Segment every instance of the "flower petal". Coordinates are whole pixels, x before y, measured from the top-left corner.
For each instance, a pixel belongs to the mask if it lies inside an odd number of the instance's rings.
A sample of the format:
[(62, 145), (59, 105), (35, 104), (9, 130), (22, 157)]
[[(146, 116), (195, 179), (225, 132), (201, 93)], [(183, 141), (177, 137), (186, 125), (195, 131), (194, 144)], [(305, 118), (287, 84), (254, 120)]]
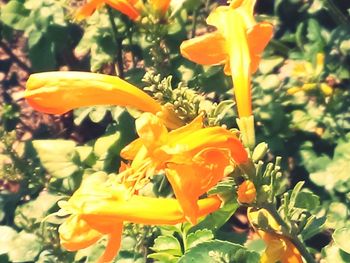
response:
[(253, 73), (257, 70), (260, 60), (261, 53), (262, 53), (265, 48), (272, 37), (273, 33), (273, 27), (270, 23), (264, 22), (257, 24), (253, 27), (248, 30), (247, 37), (250, 52), (251, 60), (251, 73)]
[(135, 20), (140, 16), (140, 13), (136, 7), (137, 7), (135, 1), (127, 0), (104, 0), (105, 3), (109, 5), (113, 8), (126, 15), (127, 15), (130, 19)]
[(75, 18), (79, 21), (80, 21), (92, 15), (97, 8), (101, 5), (102, 5), (104, 1), (102, 0), (91, 0), (89, 1), (81, 7), (80, 7), (75, 15)]
[(183, 42), (180, 47), (180, 51), (183, 56), (188, 59), (199, 64), (206, 65), (223, 64), (228, 56), (228, 54), (226, 50), (225, 41), (223, 37), (220, 32), (216, 31), (217, 32), (208, 33), (201, 36), (190, 39)]
[(59, 230), (60, 241), (62, 246), (69, 251), (74, 251), (85, 248), (95, 243), (102, 237), (101, 233), (93, 229), (83, 220), (77, 215), (71, 215), (64, 223), (60, 225)]
[(94, 105), (112, 105), (129, 106), (134, 107), (140, 110), (155, 113), (161, 110), (161, 106), (153, 99), (141, 90), (136, 87), (117, 77), (101, 74), (82, 72), (47, 72), (43, 73), (32, 74), (27, 82), (27, 88), (25, 96), (29, 104), (37, 110), (47, 113), (56, 114), (62, 114), (75, 108)]
[(123, 224), (121, 223), (122, 224), (117, 224), (113, 226), (113, 231), (109, 234), (108, 238), (108, 242), (105, 250), (103, 254), (98, 261), (100, 263), (111, 262), (118, 253), (121, 243), (123, 228)]
[(196, 167), (189, 165), (185, 165), (169, 164), (166, 170), (166, 175), (171, 185), (175, 195), (182, 209), (185, 216), (192, 224), (196, 224), (198, 216), (197, 213), (199, 208), (197, 202), (199, 198), (200, 194), (200, 187), (197, 186), (197, 174)]

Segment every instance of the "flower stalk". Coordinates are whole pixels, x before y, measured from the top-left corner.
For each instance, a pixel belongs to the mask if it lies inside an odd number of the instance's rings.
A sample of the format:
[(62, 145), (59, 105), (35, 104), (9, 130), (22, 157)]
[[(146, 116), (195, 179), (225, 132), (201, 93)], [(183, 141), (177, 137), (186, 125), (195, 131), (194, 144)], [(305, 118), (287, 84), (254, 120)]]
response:
[(117, 52), (115, 57), (114, 58), (114, 62), (116, 63), (116, 67), (117, 75), (121, 78), (123, 79), (124, 77), (124, 66), (122, 50), (122, 46), (123, 38), (118, 32), (118, 30), (115, 23), (114, 18), (113, 12), (111, 7), (110, 6), (106, 6), (107, 11), (109, 19), (111, 25), (111, 29), (115, 44), (116, 44), (116, 48)]
[(282, 234), (290, 240), (298, 250), (307, 263), (316, 263), (315, 259), (313, 257), (309, 252), (301, 240), (295, 235), (290, 233), (290, 228), (280, 215), (273, 204), (268, 204), (263, 207), (263, 208), (267, 210), (270, 214), (282, 228)]

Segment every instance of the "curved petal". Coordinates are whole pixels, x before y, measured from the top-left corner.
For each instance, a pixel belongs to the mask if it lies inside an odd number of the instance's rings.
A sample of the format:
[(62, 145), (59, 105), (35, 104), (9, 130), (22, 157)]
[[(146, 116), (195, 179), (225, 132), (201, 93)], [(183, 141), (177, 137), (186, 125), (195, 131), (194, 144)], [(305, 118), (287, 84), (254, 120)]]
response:
[(71, 215), (64, 223), (60, 225), (59, 230), (60, 241), (62, 246), (69, 251), (74, 251), (88, 247), (96, 242), (102, 237), (101, 233), (93, 229), (83, 220), (77, 215)]
[(180, 138), (188, 135), (195, 131), (200, 129), (203, 128), (203, 115), (199, 115), (192, 121), (188, 124), (184, 126), (172, 131), (169, 133), (170, 137), (168, 141), (167, 141), (169, 144), (173, 142), (174, 141), (175, 142)]
[(173, 189), (175, 195), (182, 209), (185, 216), (192, 224), (196, 224), (198, 219), (197, 213), (199, 208), (197, 202), (199, 198), (200, 194), (200, 188), (196, 185), (197, 177), (197, 172), (195, 167), (189, 165), (185, 165), (169, 164), (166, 170), (166, 175)]
[(140, 151), (141, 147), (143, 147), (143, 141), (140, 139), (142, 138), (139, 138), (133, 141), (122, 149), (120, 153), (120, 156), (125, 159), (128, 160), (133, 160), (136, 156), (139, 151)]
[(135, 20), (140, 16), (140, 12), (137, 9), (135, 4), (131, 2), (134, 2), (135, 1), (121, 0), (104, 0), (105, 3), (109, 5), (113, 8), (126, 15), (130, 18), (130, 19)]
[(273, 33), (273, 27), (270, 23), (264, 22), (263, 22), (255, 25), (255, 26), (248, 30), (247, 34), (247, 38), (250, 52), (251, 60), (251, 73), (253, 73), (257, 70), (260, 60), (261, 53), (262, 53), (265, 48), (272, 37)]
[(139, 136), (146, 148), (151, 150), (153, 147), (161, 144), (166, 143), (165, 142), (167, 138), (168, 132), (166, 128), (159, 118), (154, 115), (150, 113), (143, 113), (135, 122), (136, 129)]
[[(179, 147), (179, 145), (183, 145), (183, 150), (182, 156), (179, 154), (173, 156), (169, 162), (178, 163), (192, 161), (188, 160), (188, 156), (194, 156), (202, 150), (211, 147), (216, 148), (220, 148), (229, 149), (231, 156), (237, 164), (244, 163), (248, 161), (248, 156), (242, 144), (236, 136), (232, 133), (221, 127), (208, 127), (210, 128), (205, 128), (195, 131), (188, 135), (178, 139), (178, 140), (174, 146)], [(173, 148), (164, 148), (164, 151), (170, 155), (173, 149)], [(184, 155), (186, 151), (189, 155)]]
[(108, 242), (105, 250), (103, 254), (98, 261), (100, 263), (111, 262), (118, 253), (118, 252), (120, 248), (122, 236), (123, 226), (122, 224), (115, 224), (117, 225), (113, 227), (113, 231), (109, 234), (108, 238)]
[(79, 21), (80, 21), (92, 15), (97, 8), (101, 5), (102, 5), (104, 1), (102, 0), (91, 0), (89, 1), (81, 7), (79, 9), (75, 15), (75, 18)]
[(194, 62), (199, 64), (206, 65), (223, 64), (228, 56), (225, 44), (225, 40), (223, 36), (222, 36), (220, 32), (216, 31), (217, 32), (208, 33), (201, 36), (190, 39), (183, 42), (180, 47), (180, 51), (183, 56), (188, 59)]
[(141, 90), (136, 87), (117, 77), (101, 74), (82, 72), (48, 72), (42, 73), (32, 74), (27, 82), (25, 96), (29, 104), (37, 110), (47, 113), (56, 114), (62, 114), (75, 108), (94, 105), (112, 105), (129, 106), (134, 107), (140, 110), (155, 113), (161, 110), (161, 106), (152, 98)]
[(204, 150), (194, 157), (196, 163), (187, 165), (171, 163), (167, 163), (166, 175), (171, 185), (175, 195), (187, 219), (193, 224), (197, 224), (198, 212), (199, 207), (197, 203), (199, 198), (217, 183), (225, 176), (225, 169), (230, 163), (228, 156), (229, 155), (215, 148), (210, 148)]

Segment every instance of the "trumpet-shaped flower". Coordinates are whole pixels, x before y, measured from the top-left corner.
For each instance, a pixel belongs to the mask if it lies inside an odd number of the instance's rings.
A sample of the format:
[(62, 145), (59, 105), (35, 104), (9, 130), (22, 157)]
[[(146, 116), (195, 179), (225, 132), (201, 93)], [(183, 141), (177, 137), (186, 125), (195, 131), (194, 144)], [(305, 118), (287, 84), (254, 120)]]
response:
[(263, 209), (257, 211), (253, 211), (250, 207), (248, 210), (248, 218), (251, 223), (258, 222), (259, 215), (265, 217), (268, 225), (272, 230), (271, 232), (261, 231), (263, 230), (257, 230), (258, 235), (263, 239), (267, 247), (266, 248), (260, 259), (260, 263), (273, 263), (277, 262), (286, 263), (302, 263), (303, 261), (300, 253), (294, 245), (288, 238), (274, 232), (274, 231), (279, 232), (281, 228), (276, 221), (270, 214), (267, 210)]
[(139, 110), (161, 115), (164, 122), (169, 128), (175, 128), (181, 126), (182, 122), (167, 108), (162, 106), (154, 99), (140, 89), (117, 77), (108, 75), (84, 72), (46, 72), (40, 73), (32, 74), (28, 80), (26, 85), (25, 98), (30, 105), (37, 110), (45, 113), (56, 114), (62, 114), (76, 108), (80, 107), (96, 105), (114, 105), (134, 107)]
[(225, 64), (224, 73), (232, 76), (238, 111), (240, 117), (247, 117), (252, 115), (250, 77), (256, 71), (260, 60), (260, 55), (272, 36), (273, 29), (271, 24), (266, 22), (256, 23), (253, 16), (253, 10), (256, 0), (232, 0), (230, 6), (221, 6), (217, 8), (211, 13), (207, 19), (208, 24), (216, 27), (217, 31), (200, 36), (183, 42), (180, 48), (182, 55), (190, 60), (200, 64), (206, 65)]
[(246, 164), (250, 162), (243, 146), (234, 133), (228, 131), (221, 127), (214, 127), (202, 128), (202, 116), (197, 117), (194, 121), (187, 125), (178, 129), (168, 132), (166, 128), (157, 117), (149, 113), (145, 113), (136, 120), (136, 127), (139, 138), (124, 148), (121, 152), (122, 157), (129, 160), (133, 160), (130, 169), (126, 172), (124, 180), (128, 183), (136, 184), (141, 180), (146, 179), (152, 176), (158, 171), (164, 170), (166, 175), (183, 210), (186, 216), (192, 223), (196, 222), (198, 210), (197, 202), (200, 196), (206, 192), (227, 174), (228, 169), (235, 164)]
[[(69, 216), (59, 228), (60, 239), (63, 247), (70, 251), (74, 251), (85, 248), (95, 243), (105, 235), (108, 237), (108, 243), (105, 251), (98, 262), (109, 262), (117, 255), (120, 246), (123, 224), (125, 221), (134, 223), (156, 225), (171, 225), (186, 221), (185, 217), (177, 200), (173, 199), (165, 199), (145, 197), (143, 196), (131, 195), (129, 190), (122, 184), (115, 183), (115, 180), (106, 180), (106, 175), (103, 173), (96, 173), (84, 179), (80, 187), (67, 202), (60, 202), (61, 209), (60, 213), (68, 214)], [(198, 216), (203, 216), (217, 210), (221, 204), (220, 198), (213, 196), (198, 201)]]

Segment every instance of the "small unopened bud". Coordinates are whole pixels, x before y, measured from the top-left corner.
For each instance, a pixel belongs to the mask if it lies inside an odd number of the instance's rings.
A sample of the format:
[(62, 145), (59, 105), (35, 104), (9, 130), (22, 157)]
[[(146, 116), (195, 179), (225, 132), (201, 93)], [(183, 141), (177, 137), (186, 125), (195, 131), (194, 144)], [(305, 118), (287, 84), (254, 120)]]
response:
[(256, 162), (263, 159), (268, 150), (268, 146), (265, 142), (261, 142), (263, 143), (258, 144), (255, 148), (252, 155), (252, 159)]
[(248, 180), (246, 180), (240, 185), (239, 186), (237, 192), (237, 198), (240, 203), (245, 203), (249, 204), (255, 201), (256, 195), (256, 189), (252, 181)]

